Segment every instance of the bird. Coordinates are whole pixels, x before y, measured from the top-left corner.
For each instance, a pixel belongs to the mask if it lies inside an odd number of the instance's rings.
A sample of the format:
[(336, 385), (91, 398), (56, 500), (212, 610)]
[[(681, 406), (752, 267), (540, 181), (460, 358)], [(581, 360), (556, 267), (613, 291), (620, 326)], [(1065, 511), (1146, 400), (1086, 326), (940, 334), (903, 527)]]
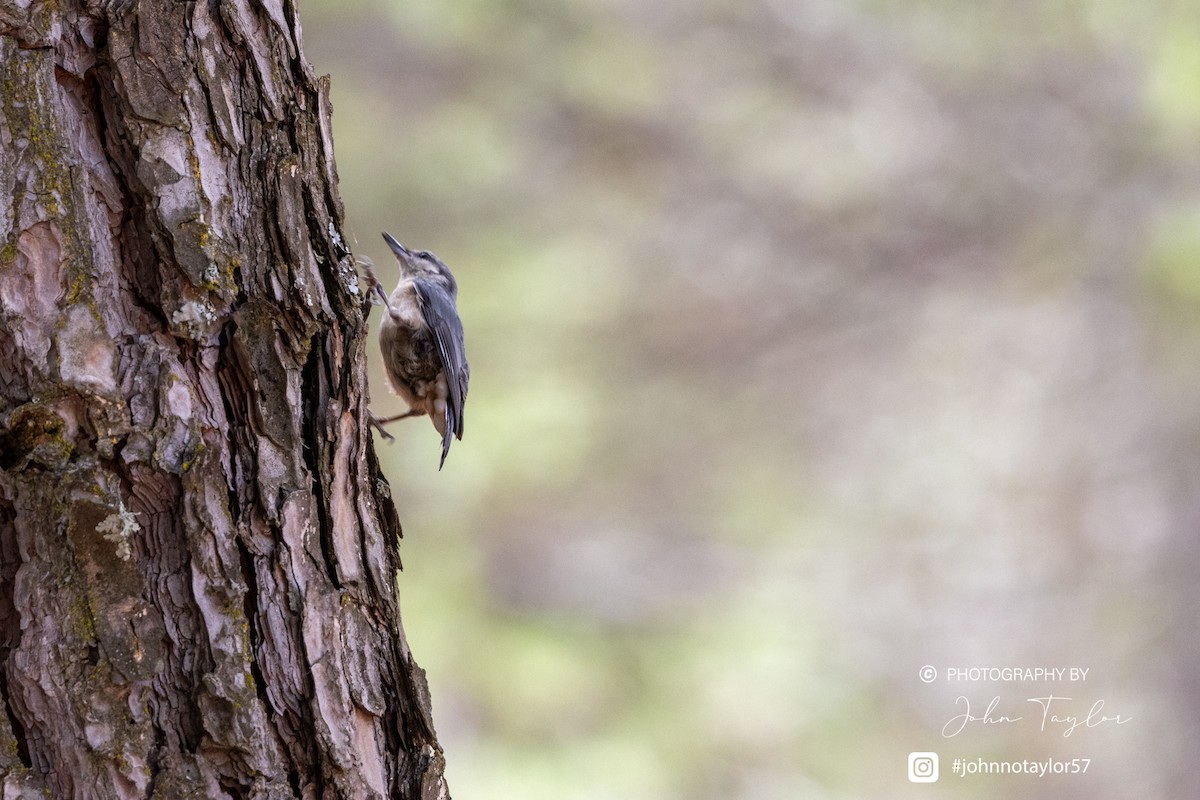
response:
[(439, 469), (443, 467), (453, 438), (461, 439), (463, 434), (464, 408), (469, 382), (469, 365), (465, 353), (463, 325), (457, 311), (457, 283), (449, 268), (431, 252), (410, 250), (384, 231), (382, 236), (399, 263), (399, 282), (389, 297), (368, 267), (368, 274), (386, 309), (379, 331), (379, 340), (388, 379), (393, 390), (410, 408), (406, 413), (383, 419), (371, 417), (371, 421), (388, 440), (394, 439), (382, 426), (403, 418), (428, 415), (442, 438), (442, 452)]

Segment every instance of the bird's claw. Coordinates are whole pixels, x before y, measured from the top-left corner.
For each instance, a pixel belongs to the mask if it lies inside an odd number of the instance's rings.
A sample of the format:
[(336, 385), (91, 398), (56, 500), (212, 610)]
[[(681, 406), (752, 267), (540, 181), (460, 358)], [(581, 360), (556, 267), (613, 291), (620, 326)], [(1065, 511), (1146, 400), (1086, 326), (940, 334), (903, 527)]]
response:
[(386, 430), (384, 426), (384, 421), (372, 414), (368, 412), (369, 422), (379, 433), (382, 437), (390, 443), (395, 441), (395, 437)]

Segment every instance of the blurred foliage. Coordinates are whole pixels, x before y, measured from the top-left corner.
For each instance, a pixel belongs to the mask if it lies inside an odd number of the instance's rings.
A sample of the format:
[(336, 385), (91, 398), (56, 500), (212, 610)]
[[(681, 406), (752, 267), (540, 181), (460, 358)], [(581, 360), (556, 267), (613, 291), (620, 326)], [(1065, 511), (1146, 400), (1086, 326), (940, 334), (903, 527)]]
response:
[[(401, 594), (409, 642), (429, 676), (452, 789), (459, 800), (941, 797), (1168, 798), (1200, 796), (1193, 760), (1200, 736), (1198, 595), (1200, 456), (1200, 2), (792, 0), (406, 2), (303, 0), (305, 48), (318, 71), (332, 73), (336, 154), (355, 252), (393, 271), (377, 231), (440, 254), (458, 275), (472, 376), (465, 437), (437, 473), (437, 435), (425, 421), (402, 423), (394, 446), (378, 443), (406, 529)], [(1089, 691), (1137, 720), (1061, 741), (1051, 736), (982, 733), (948, 743), (938, 735), (958, 693), (993, 690), (916, 680), (922, 666), (1089, 666)], [(993, 758), (1093, 757), (1091, 774), (1039, 781), (974, 778), (913, 787), (903, 778), (908, 751), (947, 748)], [(373, 353), (374, 408), (397, 412)]]

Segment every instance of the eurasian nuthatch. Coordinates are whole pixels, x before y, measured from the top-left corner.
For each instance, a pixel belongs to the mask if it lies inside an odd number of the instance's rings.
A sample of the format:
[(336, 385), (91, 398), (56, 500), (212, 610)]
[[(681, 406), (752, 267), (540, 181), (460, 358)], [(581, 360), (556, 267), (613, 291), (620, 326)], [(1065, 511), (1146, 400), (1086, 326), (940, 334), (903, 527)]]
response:
[(434, 255), (425, 251), (410, 251), (384, 231), (383, 237), (399, 262), (400, 282), (389, 297), (371, 273), (371, 279), (387, 310), (380, 327), (380, 345), (389, 382), (397, 395), (409, 405), (409, 412), (384, 419), (371, 419), (383, 435), (391, 439), (382, 426), (399, 419), (427, 414), (442, 437), (441, 470), (453, 438), (461, 439), (463, 431), (463, 410), (469, 382), (469, 365), (465, 355), (463, 327), (456, 309), (457, 283), (448, 267)]

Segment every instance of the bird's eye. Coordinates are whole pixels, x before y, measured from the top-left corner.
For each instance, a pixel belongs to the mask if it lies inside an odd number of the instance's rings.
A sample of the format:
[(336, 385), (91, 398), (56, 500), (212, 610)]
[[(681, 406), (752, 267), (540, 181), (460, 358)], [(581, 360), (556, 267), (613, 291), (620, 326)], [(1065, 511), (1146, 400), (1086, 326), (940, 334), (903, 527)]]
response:
[(431, 260), (431, 254), (427, 251), (419, 251), (414, 254), (417, 258), (425, 260)]

